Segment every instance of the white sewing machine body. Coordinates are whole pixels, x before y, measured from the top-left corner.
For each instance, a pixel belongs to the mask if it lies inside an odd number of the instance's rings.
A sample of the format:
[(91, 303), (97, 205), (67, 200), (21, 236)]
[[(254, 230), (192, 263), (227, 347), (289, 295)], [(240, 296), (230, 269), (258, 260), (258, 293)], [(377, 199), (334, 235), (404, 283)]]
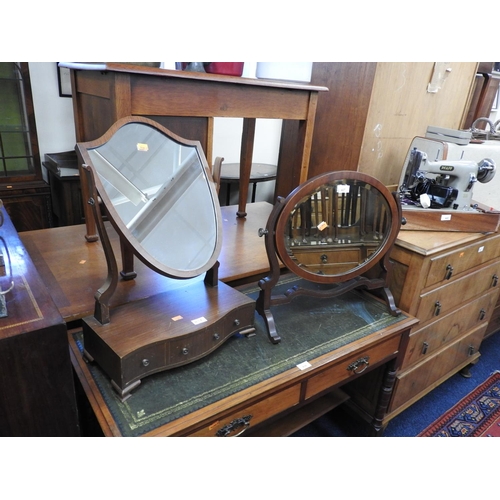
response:
[[(398, 187), (402, 200), (403, 216), (405, 223), (400, 229), (407, 230), (480, 232), (484, 233), (497, 232), (500, 227), (500, 182), (500, 176), (495, 176), (495, 164), (500, 164), (500, 141), (495, 140), (485, 141), (480, 144), (473, 143), (462, 144), (426, 137), (415, 137), (410, 146), (403, 167)], [(420, 189), (424, 195), (427, 188), (432, 196), (420, 196)], [(425, 207), (419, 202), (426, 201)]]
[(500, 141), (496, 140), (483, 141), (479, 144), (473, 142), (465, 145), (424, 137), (414, 137), (406, 157), (401, 176), (399, 186), (404, 184), (412, 151), (416, 149), (424, 154), (420, 166), (420, 175), (433, 179), (437, 179), (437, 183), (442, 186), (448, 186), (457, 190), (457, 196), (449, 208), (464, 211), (474, 210), (473, 205), (477, 203), (496, 210), (500, 208), (500, 176), (495, 176), (495, 169), (481, 167), (481, 161), (488, 159), (494, 164), (500, 165)]

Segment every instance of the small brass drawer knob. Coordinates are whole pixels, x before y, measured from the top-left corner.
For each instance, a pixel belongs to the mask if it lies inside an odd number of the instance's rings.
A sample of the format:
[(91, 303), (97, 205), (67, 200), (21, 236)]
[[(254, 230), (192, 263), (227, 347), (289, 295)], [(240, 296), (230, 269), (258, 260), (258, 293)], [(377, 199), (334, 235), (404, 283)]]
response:
[(142, 365), (145, 367), (149, 366), (150, 362), (149, 359), (146, 358), (142, 360)]
[(183, 355), (187, 355), (189, 353), (189, 349), (186, 347), (184, 347), (181, 352), (182, 352)]

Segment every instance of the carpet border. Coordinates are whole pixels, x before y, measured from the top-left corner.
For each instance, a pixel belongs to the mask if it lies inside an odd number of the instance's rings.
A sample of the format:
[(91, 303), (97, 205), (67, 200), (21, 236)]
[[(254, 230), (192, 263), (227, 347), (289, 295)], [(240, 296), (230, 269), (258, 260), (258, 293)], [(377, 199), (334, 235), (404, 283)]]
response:
[[(446, 426), (452, 419), (456, 418), (457, 414), (468, 406), (477, 396), (479, 394), (483, 392), (491, 385), (500, 381), (500, 370), (496, 370), (489, 375), (484, 381), (477, 386), (452, 407), (445, 412), (416, 436), (419, 437), (436, 437), (438, 436), (433, 436), (438, 430)], [(495, 414), (489, 415), (473, 432), (481, 434), (487, 428), (491, 426), (491, 423), (499, 417)], [(472, 438), (476, 436), (468, 436)]]

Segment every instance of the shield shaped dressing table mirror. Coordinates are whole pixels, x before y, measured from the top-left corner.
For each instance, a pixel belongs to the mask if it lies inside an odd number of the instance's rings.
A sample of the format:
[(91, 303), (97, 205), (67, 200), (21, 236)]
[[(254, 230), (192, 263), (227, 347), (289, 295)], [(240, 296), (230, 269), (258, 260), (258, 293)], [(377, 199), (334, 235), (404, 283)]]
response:
[[(259, 281), (260, 292), (257, 301), (257, 311), (264, 319), (271, 342), (276, 343), (280, 342), (271, 308), (272, 306), (287, 303), (299, 295), (310, 295), (320, 299), (338, 296), (356, 288), (362, 288), (378, 292), (385, 300), (391, 314), (395, 316), (400, 314), (389, 288), (390, 270), (389, 254), (403, 222), (398, 196), (392, 193), (377, 179), (359, 172), (338, 171), (319, 175), (305, 182), (286, 197), (278, 199), (270, 215), (266, 228), (260, 230), (260, 235), (264, 236), (271, 271), (269, 276)], [(280, 265), (278, 259), (301, 280), (300, 284), (287, 289), (284, 293), (272, 293), (280, 278)]]
[[(96, 294), (94, 315), (83, 319), (84, 355), (88, 360), (96, 362), (111, 379), (113, 386), (124, 401), (140, 383), (142, 378), (157, 372), (187, 364), (209, 354), (235, 333), (249, 334), (254, 331), (255, 301), (218, 280), (218, 259), (221, 248), (221, 213), (216, 191), (205, 156), (198, 142), (182, 139), (152, 120), (139, 117), (128, 117), (118, 121), (100, 139), (76, 145), (77, 153), (81, 162), (82, 182), (86, 182), (91, 204), (108, 266), (108, 276)], [(110, 309), (110, 300), (121, 279), (134, 279), (133, 256), (173, 283), (172, 290)], [(120, 274), (100, 206), (120, 238), (123, 268)]]

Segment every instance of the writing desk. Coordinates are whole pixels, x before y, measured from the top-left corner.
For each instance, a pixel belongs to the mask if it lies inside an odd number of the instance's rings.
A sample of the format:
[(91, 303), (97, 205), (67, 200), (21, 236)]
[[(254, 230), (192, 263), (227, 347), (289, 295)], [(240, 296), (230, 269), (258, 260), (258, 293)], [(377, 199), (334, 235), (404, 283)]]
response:
[[(300, 159), (300, 177), (293, 180), (291, 185), (291, 174), (286, 165), (278, 164), (275, 195), (285, 196), (298, 185), (307, 180), (318, 94), (328, 88), (309, 84), (170, 70), (115, 63), (86, 64), (82, 63), (60, 63), (71, 69), (74, 115), (77, 143), (96, 139), (102, 135), (120, 118), (132, 115), (146, 116), (159, 122), (173, 132), (185, 138), (200, 141), (209, 164), (212, 164), (213, 121), (215, 117), (233, 117), (244, 118), (240, 158), (240, 190), (237, 216), (245, 217), (255, 132), (256, 118), (294, 120), (299, 122), (299, 133), (296, 142), (296, 153)], [(90, 209), (86, 205), (87, 237), (92, 238), (97, 237)], [(83, 191), (83, 199), (89, 198)]]
[[(240, 336), (232, 337), (207, 357), (185, 366), (146, 377), (126, 402), (122, 402), (113, 390), (109, 380), (97, 365), (85, 363), (81, 355), (83, 347), (79, 331), (68, 332), (73, 366), (105, 436), (233, 436), (243, 433), (254, 436), (283, 436), (289, 434), (345, 401), (349, 397), (341, 389), (347, 382), (358, 380), (366, 373), (379, 369), (380, 376), (374, 377), (370, 390), (361, 397), (350, 401), (369, 425), (370, 435), (379, 433), (395, 380), (395, 373), (411, 327), (417, 320), (404, 314), (398, 317), (390, 315), (385, 304), (366, 293), (350, 292), (340, 298), (319, 300), (311, 297), (300, 297), (291, 303), (274, 307), (275, 321), (283, 341), (278, 346), (269, 342), (261, 317), (256, 317), (256, 334), (250, 337)], [(289, 287), (296, 283), (296, 278), (291, 279), (281, 287)], [(257, 294), (256, 288), (247, 289), (246, 293)]]
[[(346, 399), (347, 395), (338, 388), (360, 376), (347, 369), (352, 363), (361, 362), (359, 370), (364, 369), (363, 359), (368, 358), (369, 364), (364, 372), (370, 373), (380, 368), (383, 376), (375, 378), (379, 383), (369, 391), (375, 399), (360, 404), (360, 411), (377, 432), (391, 394), (396, 369), (400, 363), (400, 353), (404, 351), (409, 330), (417, 321), (412, 317), (404, 315), (396, 318), (386, 313), (387, 318), (372, 322), (374, 329), (364, 330), (365, 335), (341, 345), (333, 345), (328, 349), (327, 341), (316, 342), (327, 347), (323, 353), (298, 349), (291, 356), (295, 364), (287, 366), (277, 373), (268, 372), (266, 377), (206, 405), (188, 412), (182, 416), (139, 435), (210, 435), (232, 422), (251, 414), (251, 435), (286, 435), (331, 409)], [(85, 224), (20, 233), (20, 237), (62, 316), (70, 327), (79, 326), (80, 319), (93, 313), (95, 292), (102, 284), (106, 276), (106, 262), (100, 241), (90, 242), (85, 240)], [(268, 202), (256, 202), (248, 205), (249, 218), (237, 218), (234, 206), (222, 207), (223, 233), (223, 250), (220, 257), (219, 279), (230, 284), (255, 283), (260, 275), (270, 272), (263, 239), (258, 236), (258, 229), (264, 226), (273, 207)], [(114, 436), (124, 435), (88, 366), (83, 359), (71, 329), (69, 333), (72, 363), (92, 408), (105, 435)], [(265, 360), (282, 351), (288, 342), (287, 331), (301, 324), (293, 319), (301, 316), (296, 309), (301, 304), (309, 310), (307, 303), (300, 297), (289, 304), (292, 314), (275, 312), (278, 328), (283, 331), (282, 344), (271, 345), (257, 315), (257, 334), (249, 339), (232, 339), (212, 354), (218, 356), (247, 340), (254, 343), (259, 355), (251, 359)], [(158, 275), (137, 260), (137, 279), (121, 282), (112, 299), (111, 307), (166, 291), (177, 284), (173, 281)], [(116, 254), (120, 256), (118, 236), (111, 230), (111, 238)], [(369, 296), (370, 303), (379, 303), (380, 311), (386, 312), (386, 305)], [(311, 328), (308, 313), (303, 316), (308, 323), (304, 329), (304, 339)], [(306, 360), (310, 365), (301, 370), (295, 366)], [(203, 378), (212, 379), (214, 372), (208, 369)], [(141, 390), (154, 378), (147, 377), (141, 385)], [(345, 324), (345, 315), (339, 315), (341, 326)], [(213, 357), (201, 359), (201, 365)], [(126, 404), (132, 404), (135, 393)], [(223, 377), (231, 370), (222, 370)], [(284, 421), (277, 418), (286, 415)]]

